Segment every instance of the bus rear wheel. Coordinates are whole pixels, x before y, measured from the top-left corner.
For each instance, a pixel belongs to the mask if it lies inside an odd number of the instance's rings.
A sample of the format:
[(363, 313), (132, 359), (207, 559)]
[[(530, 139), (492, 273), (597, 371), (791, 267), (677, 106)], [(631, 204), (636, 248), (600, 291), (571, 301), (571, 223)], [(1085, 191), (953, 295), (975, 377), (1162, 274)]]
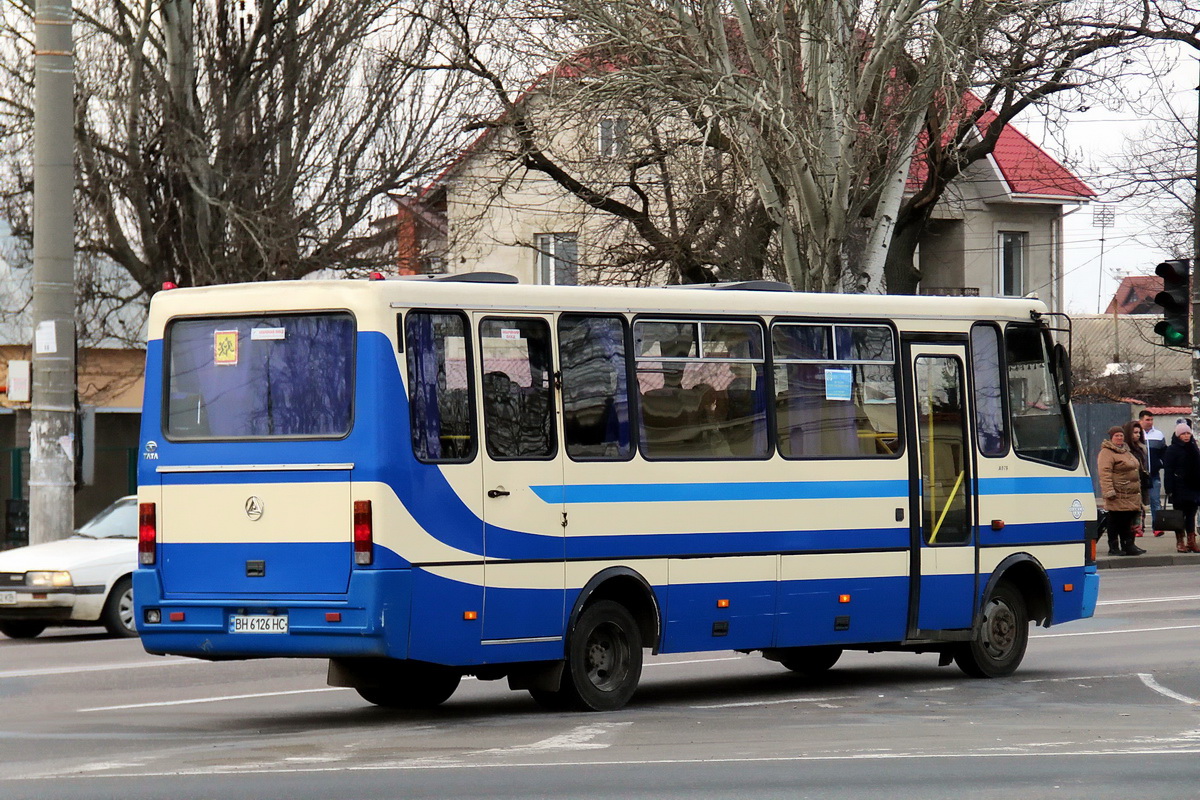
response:
[(817, 677), (825, 673), (834, 666), (841, 656), (843, 652), (842, 648), (831, 646), (790, 647), (781, 653), (779, 660), (784, 667), (793, 672), (805, 677)]
[(639, 682), (643, 659), (641, 635), (636, 620), (622, 604), (605, 600), (588, 607), (582, 612), (569, 640), (567, 660), (558, 696), (533, 696), (543, 705), (559, 705), (593, 711), (610, 711), (619, 709), (626, 705), (636, 691)]
[(983, 678), (1005, 677), (1014, 673), (1023, 659), (1028, 644), (1029, 628), (1029, 619), (1025, 601), (1020, 591), (1010, 583), (1001, 583), (994, 589), (983, 609), (983, 618), (978, 630), (970, 642), (959, 645), (954, 652), (954, 660), (963, 672), (972, 677)]
[(388, 685), (355, 687), (360, 696), (369, 703), (385, 708), (415, 710), (433, 708), (445, 702), (456, 691), (461, 679), (461, 673), (431, 665), (407, 664), (397, 670)]

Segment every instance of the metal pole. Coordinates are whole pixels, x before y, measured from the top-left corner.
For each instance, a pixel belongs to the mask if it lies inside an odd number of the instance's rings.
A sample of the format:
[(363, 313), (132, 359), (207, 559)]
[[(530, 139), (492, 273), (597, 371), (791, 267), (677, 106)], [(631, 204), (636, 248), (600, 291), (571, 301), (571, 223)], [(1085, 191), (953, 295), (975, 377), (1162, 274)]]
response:
[(36, 544), (67, 537), (74, 529), (75, 327), (73, 175), (73, 53), (71, 0), (37, 0), (35, 12), (34, 221), (32, 398), (30, 436), (30, 544)]

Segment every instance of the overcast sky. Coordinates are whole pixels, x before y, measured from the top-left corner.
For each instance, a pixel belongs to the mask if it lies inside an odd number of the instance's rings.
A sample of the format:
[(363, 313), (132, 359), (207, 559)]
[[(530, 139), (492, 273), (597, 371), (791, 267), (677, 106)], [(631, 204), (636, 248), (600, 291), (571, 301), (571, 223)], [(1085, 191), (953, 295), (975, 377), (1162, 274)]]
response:
[[(1098, 105), (1085, 112), (1072, 114), (1067, 126), (1065, 144), (1045, 135), (1044, 126), (1035, 120), (1024, 120), (1016, 126), (1054, 156), (1067, 163), (1076, 174), (1100, 194), (1099, 202), (1081, 206), (1067, 217), (1064, 223), (1065, 310), (1071, 313), (1097, 313), (1107, 306), (1124, 275), (1152, 275), (1157, 264), (1173, 254), (1157, 245), (1136, 202), (1123, 201), (1104, 191), (1104, 179), (1115, 158), (1119, 157), (1128, 138), (1140, 136), (1151, 117), (1165, 113), (1160, 104), (1152, 103), (1150, 109), (1106, 108)], [(1145, 101), (1167, 93), (1173, 106), (1189, 119), (1196, 119), (1197, 62), (1191, 53), (1175, 45), (1179, 57), (1175, 69), (1155, 86), (1151, 85), (1140, 95)], [(1112, 227), (1102, 228), (1096, 224), (1096, 209), (1101, 205), (1112, 212)]]

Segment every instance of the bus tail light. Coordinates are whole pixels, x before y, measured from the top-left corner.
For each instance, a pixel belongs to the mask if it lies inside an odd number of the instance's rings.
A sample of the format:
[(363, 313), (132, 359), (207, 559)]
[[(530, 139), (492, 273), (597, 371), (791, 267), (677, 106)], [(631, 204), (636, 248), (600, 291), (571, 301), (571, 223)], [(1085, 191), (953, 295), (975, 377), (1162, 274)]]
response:
[(154, 565), (156, 561), (157, 528), (156, 523), (156, 503), (139, 503), (139, 512), (138, 545), (139, 564), (145, 566)]
[(370, 565), (373, 561), (373, 528), (371, 504), (370, 500), (354, 501), (353, 515), (354, 561), (355, 565)]

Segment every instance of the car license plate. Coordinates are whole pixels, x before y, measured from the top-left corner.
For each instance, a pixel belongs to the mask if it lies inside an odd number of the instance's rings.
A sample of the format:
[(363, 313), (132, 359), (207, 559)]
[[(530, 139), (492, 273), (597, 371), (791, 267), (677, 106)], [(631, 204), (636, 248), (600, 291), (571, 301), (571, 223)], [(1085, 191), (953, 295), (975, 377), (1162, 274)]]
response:
[(17, 603), (17, 593), (14, 591), (0, 591), (0, 605), (13, 604)]
[(233, 615), (230, 619), (229, 632), (234, 633), (255, 633), (284, 634), (288, 633), (288, 617), (275, 615)]

